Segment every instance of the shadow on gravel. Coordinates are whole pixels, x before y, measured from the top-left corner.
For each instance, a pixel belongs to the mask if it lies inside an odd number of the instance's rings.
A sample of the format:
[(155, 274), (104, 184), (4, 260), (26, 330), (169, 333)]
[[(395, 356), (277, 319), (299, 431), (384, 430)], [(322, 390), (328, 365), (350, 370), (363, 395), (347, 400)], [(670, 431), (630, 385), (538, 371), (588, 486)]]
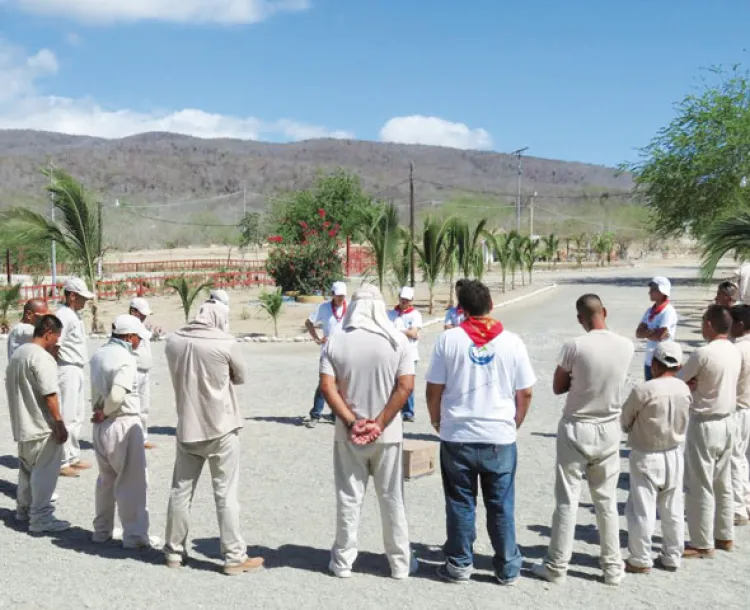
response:
[(434, 434), (428, 433), (416, 433), (404, 432), (403, 435), (404, 439), (423, 441), (438, 442), (440, 441), (440, 437)]
[(4, 466), (4, 467), (9, 469), (16, 470), (19, 468), (19, 461), (17, 457), (12, 455), (4, 455), (0, 457), (0, 466)]
[(531, 436), (535, 436), (543, 438), (552, 439), (556, 439), (558, 434), (554, 433), (540, 432), (533, 432), (532, 431)]
[[(624, 287), (640, 287), (645, 289), (644, 294), (644, 303), (648, 305), (647, 292), (649, 283), (653, 276), (643, 277), (615, 277), (585, 276), (579, 277), (564, 278), (557, 281), (558, 285), (600, 285)], [(669, 279), (673, 287), (705, 287), (709, 285), (704, 283), (696, 278), (677, 277)]]
[[(286, 425), (290, 425), (298, 427), (303, 426), (303, 417), (297, 416), (254, 416), (252, 417), (246, 417), (244, 420), (271, 423), (276, 423)], [(323, 419), (320, 423), (327, 423)]]
[[(595, 513), (594, 503), (580, 503), (579, 506), (582, 509), (589, 510), (592, 514), (596, 514)], [(625, 516), (625, 510), (626, 502), (618, 502), (617, 504), (618, 514), (621, 516)]]
[[(530, 568), (533, 563), (537, 563), (543, 560), (547, 552), (547, 546), (542, 545), (528, 546), (519, 545), (524, 561), (522, 572), (525, 576), (531, 576)], [(599, 562), (597, 557), (591, 555), (575, 552), (572, 555), (570, 565), (575, 565), (590, 568), (599, 568)], [(602, 577), (599, 575), (568, 568), (567, 576), (595, 582), (602, 581)], [(537, 578), (532, 576), (535, 580)]]
[(150, 434), (168, 436), (176, 436), (176, 428), (173, 426), (152, 426), (147, 429)]
[[(574, 539), (598, 546), (600, 543), (598, 527), (594, 524), (588, 525), (577, 524), (575, 528)], [(551, 527), (544, 525), (529, 525), (527, 529), (547, 538), (551, 538)], [(627, 530), (619, 529), (620, 539), (620, 543), (622, 547), (627, 547)], [(620, 515), (624, 514), (624, 503), (618, 503), (618, 512)], [(593, 505), (589, 504), (582, 504), (579, 506), (593, 509)], [(595, 556), (593, 559), (598, 562), (598, 560)], [(622, 504), (622, 509), (619, 505)]]
[(17, 491), (17, 484), (0, 478), (0, 493), (14, 500), (15, 500)]

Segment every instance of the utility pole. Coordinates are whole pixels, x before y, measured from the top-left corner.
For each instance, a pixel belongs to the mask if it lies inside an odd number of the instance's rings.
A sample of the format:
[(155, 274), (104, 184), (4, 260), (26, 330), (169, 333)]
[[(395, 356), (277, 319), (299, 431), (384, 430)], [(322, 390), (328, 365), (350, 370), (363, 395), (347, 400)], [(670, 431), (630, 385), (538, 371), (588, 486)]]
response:
[[(97, 273), (97, 277), (100, 281), (103, 276), (103, 205), (101, 201), (98, 204), (98, 252)], [(93, 287), (93, 288), (95, 292), (95, 287)]]
[(9, 288), (12, 284), (12, 279), (11, 260), (11, 256), (10, 249), (6, 249), (6, 262), (7, 284)]
[(409, 162), (409, 195), (410, 217), (410, 231), (412, 247), (411, 246), (410, 276), (411, 286), (415, 287), (415, 278), (416, 254), (414, 245), (415, 241), (415, 211), (414, 188), (413, 172), (414, 170), (413, 163)]
[(247, 204), (246, 192), (246, 188), (243, 188), (243, 218), (246, 216), (247, 212), (246, 206)]
[(518, 157), (517, 172), (517, 189), (516, 212), (516, 230), (520, 235), (521, 229), (521, 187), (523, 170), (522, 169), (522, 154), (530, 148), (528, 146), (511, 152), (510, 155), (514, 155)]
[(537, 194), (536, 190), (533, 195), (529, 199), (529, 234), (530, 236), (534, 235), (534, 201)]
[[(56, 243), (54, 239), (51, 242), (51, 271), (52, 295), (54, 299), (58, 296), (57, 287), (57, 274), (56, 251)], [(51, 219), (52, 223), (55, 223), (55, 217), (54, 194), (50, 191)], [(54, 184), (54, 177), (50, 176), (50, 184)], [(50, 164), (50, 170), (54, 167)]]

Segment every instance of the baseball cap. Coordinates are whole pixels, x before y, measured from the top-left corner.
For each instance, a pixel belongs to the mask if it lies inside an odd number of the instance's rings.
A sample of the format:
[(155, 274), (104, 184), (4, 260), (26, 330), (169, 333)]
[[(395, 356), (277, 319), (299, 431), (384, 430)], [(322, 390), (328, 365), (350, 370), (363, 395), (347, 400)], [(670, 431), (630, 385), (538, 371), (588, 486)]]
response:
[(414, 288), (406, 286), (400, 290), (399, 298), (410, 301), (414, 300)]
[(89, 300), (94, 298), (93, 292), (89, 291), (85, 282), (85, 281), (77, 277), (70, 277), (65, 281), (63, 288), (64, 291), (78, 294), (82, 297)]
[(675, 368), (682, 365), (683, 359), (683, 352), (681, 346), (677, 343), (673, 341), (660, 342), (654, 351), (653, 358), (669, 368)]
[(136, 334), (142, 339), (150, 339), (150, 333), (138, 318), (129, 314), (123, 314), (116, 318), (112, 326), (112, 333), (118, 335), (123, 335)]
[(140, 297), (136, 297), (131, 300), (129, 308), (136, 310), (145, 316), (151, 315), (150, 307), (146, 299)]
[(229, 296), (225, 290), (219, 289), (215, 289), (210, 292), (210, 299), (219, 302), (228, 307), (229, 305)]
[(671, 283), (669, 279), (661, 276), (656, 276), (650, 281), (649, 285), (655, 285), (659, 292), (663, 295), (667, 297), (671, 296)]
[(333, 283), (331, 291), (334, 296), (347, 296), (347, 287), (346, 282), (338, 281)]

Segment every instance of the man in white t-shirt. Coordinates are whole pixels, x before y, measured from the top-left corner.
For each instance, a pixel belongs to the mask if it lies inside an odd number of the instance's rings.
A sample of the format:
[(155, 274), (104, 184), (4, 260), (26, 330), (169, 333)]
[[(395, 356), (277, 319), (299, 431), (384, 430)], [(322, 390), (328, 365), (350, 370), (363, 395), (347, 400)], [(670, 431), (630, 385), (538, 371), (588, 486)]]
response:
[(599, 528), (601, 550), (600, 561), (606, 584), (618, 586), (624, 578), (624, 566), (620, 551), (617, 487), (620, 470), (619, 452), (621, 436), (620, 418), (624, 386), (634, 351), (633, 342), (606, 329), (607, 312), (597, 294), (585, 294), (576, 301), (577, 317), (586, 334), (567, 341), (563, 344), (553, 379), (553, 391), (556, 395), (567, 394), (564, 410), (557, 430), (557, 456), (554, 509), (548, 554), (543, 563), (532, 565), (532, 573), (555, 584), (565, 579), (573, 550), (576, 517), (583, 478), (587, 481), (593, 502)]
[(69, 435), (64, 448), (64, 455), (60, 475), (68, 477), (78, 477), (81, 470), (89, 469), (92, 465), (80, 458), (81, 451), (79, 441), (85, 416), (84, 368), (88, 361), (87, 337), (82, 317), (82, 311), (88, 301), (94, 297), (82, 279), (75, 277), (70, 277), (63, 286), (65, 304), (56, 310), (56, 315), (64, 325), (59, 352), (58, 365), (60, 388), (60, 398), (62, 413)]
[(40, 318), (48, 313), (48, 308), (46, 302), (40, 299), (33, 299), (26, 302), (24, 306), (21, 321), (11, 329), (7, 339), (7, 343), (8, 363), (16, 350), (22, 345), (29, 342), (33, 339), (35, 324)]
[[(421, 313), (413, 307), (414, 292), (414, 288), (406, 286), (401, 289), (399, 296), (399, 304), (392, 310), (388, 314), (390, 319), (394, 324), (397, 330), (403, 333), (407, 338), (411, 347), (412, 354), (416, 370), (416, 364), (419, 360), (419, 333), (423, 326), (423, 322)], [(402, 416), (405, 422), (413, 422), (415, 418), (414, 397), (413, 392), (409, 398), (402, 411)]]
[(675, 340), (678, 316), (676, 311), (670, 302), (671, 290), (671, 282), (665, 277), (658, 276), (653, 278), (649, 284), (649, 297), (653, 304), (644, 314), (636, 330), (636, 338), (647, 339), (644, 372), (646, 382), (652, 378), (650, 369), (654, 351), (657, 345), (662, 341)]
[[(447, 310), (444, 321), (444, 330), (448, 330), (457, 327), (464, 321), (465, 317), (463, 310), (458, 303), (455, 307), (451, 307)], [(456, 299), (460, 288), (468, 281), (465, 279), (459, 279), (455, 285)]]
[(500, 584), (513, 585), (519, 578), (522, 560), (516, 541), (514, 514), (515, 506), (515, 478), (517, 459), (516, 432), (525, 419), (532, 397), (532, 386), (537, 382), (525, 345), (517, 335), (503, 329), (502, 324), (491, 317), (492, 301), (489, 289), (479, 281), (466, 281), (459, 291), (459, 304), (469, 317), (459, 327), (446, 331), (437, 340), (427, 375), (427, 404), (432, 423), (441, 436), (441, 467), (447, 515), (447, 539), (444, 546), (445, 564), (438, 567), (438, 576), (452, 582), (468, 582), (473, 568), (473, 545), (476, 535), (475, 519), (477, 478), (480, 482), (487, 512), (487, 526), (495, 554), (493, 561), (495, 576)]
[(38, 320), (31, 342), (23, 344), (13, 355), (6, 370), (6, 386), (13, 439), (18, 443), (19, 470), (16, 517), (19, 521), (29, 522), (29, 530), (34, 533), (63, 531), (70, 527), (70, 522), (55, 519), (53, 498), (63, 453), (63, 445), (67, 437), (67, 431), (60, 412), (58, 397), (59, 381), (56, 361), (57, 347), (63, 324), (53, 315), (44, 315)]
[[(331, 300), (320, 304), (305, 322), (305, 327), (315, 343), (321, 347), (321, 355), (328, 339), (340, 324), (347, 311), (347, 284), (339, 281), (333, 283), (331, 291), (332, 295)], [(325, 403), (319, 384), (314, 394), (313, 407), (303, 422), (309, 428), (313, 428), (320, 421)], [(322, 328), (322, 338), (317, 331), (317, 326)]]
[[(139, 414), (141, 419), (146, 449), (151, 449), (155, 446), (148, 439), (148, 419), (150, 411), (150, 370), (153, 364), (151, 349), (151, 339), (152, 333), (148, 331), (149, 337), (143, 339), (134, 351), (137, 361), (137, 392), (139, 400)], [(151, 313), (150, 307), (145, 298), (136, 297), (131, 300), (129, 308), (129, 314), (134, 316), (144, 323), (146, 319)]]
[(731, 459), (732, 485), (735, 506), (734, 511), (734, 526), (747, 526), (750, 522), (749, 516), (750, 504), (750, 471), (748, 459), (748, 453), (750, 449), (750, 305), (740, 304), (731, 308), (732, 324), (730, 334), (741, 357), (741, 366), (737, 386), (737, 407), (734, 416), (736, 426)]
[(123, 527), (122, 542), (124, 548), (147, 548), (152, 545), (148, 534), (149, 520), (147, 501), (147, 470), (137, 382), (137, 362), (134, 351), (150, 334), (137, 317), (126, 314), (118, 317), (112, 327), (112, 335), (109, 341), (95, 352), (91, 360), (91, 393), (94, 410), (93, 421), (93, 440), (99, 471), (96, 487), (93, 541), (99, 543), (111, 541), (113, 535), (115, 506)]

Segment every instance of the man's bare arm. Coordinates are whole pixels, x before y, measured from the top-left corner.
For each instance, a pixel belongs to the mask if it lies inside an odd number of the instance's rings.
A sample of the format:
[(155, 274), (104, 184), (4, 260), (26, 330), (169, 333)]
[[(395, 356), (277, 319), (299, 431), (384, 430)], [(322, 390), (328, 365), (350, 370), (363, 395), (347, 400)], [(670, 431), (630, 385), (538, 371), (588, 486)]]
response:
[(555, 371), (553, 377), (553, 393), (556, 395), (561, 395), (566, 393), (570, 390), (571, 382), (571, 374), (560, 366), (558, 366)]
[(305, 322), (305, 327), (311, 337), (315, 343), (320, 344), (322, 341), (318, 335), (317, 330), (314, 324), (308, 319)]
[(414, 388), (415, 375), (403, 375), (398, 377), (397, 385), (384, 408), (375, 420), (381, 430), (384, 430), (401, 411), (408, 399)]
[(515, 394), (516, 411), (515, 416), (515, 423), (517, 429), (521, 427), (526, 417), (531, 404), (533, 392), (532, 388), (525, 388), (527, 389), (517, 390)]
[(441, 419), (441, 406), (442, 398), (445, 388), (445, 384), (436, 384), (428, 382), (426, 386), (426, 400), (431, 423), (435, 429), (439, 431), (439, 427)]
[(357, 420), (356, 416), (343, 399), (338, 390), (335, 379), (332, 375), (320, 373), (320, 388), (325, 400), (335, 415), (339, 418), (348, 426), (353, 425)]

